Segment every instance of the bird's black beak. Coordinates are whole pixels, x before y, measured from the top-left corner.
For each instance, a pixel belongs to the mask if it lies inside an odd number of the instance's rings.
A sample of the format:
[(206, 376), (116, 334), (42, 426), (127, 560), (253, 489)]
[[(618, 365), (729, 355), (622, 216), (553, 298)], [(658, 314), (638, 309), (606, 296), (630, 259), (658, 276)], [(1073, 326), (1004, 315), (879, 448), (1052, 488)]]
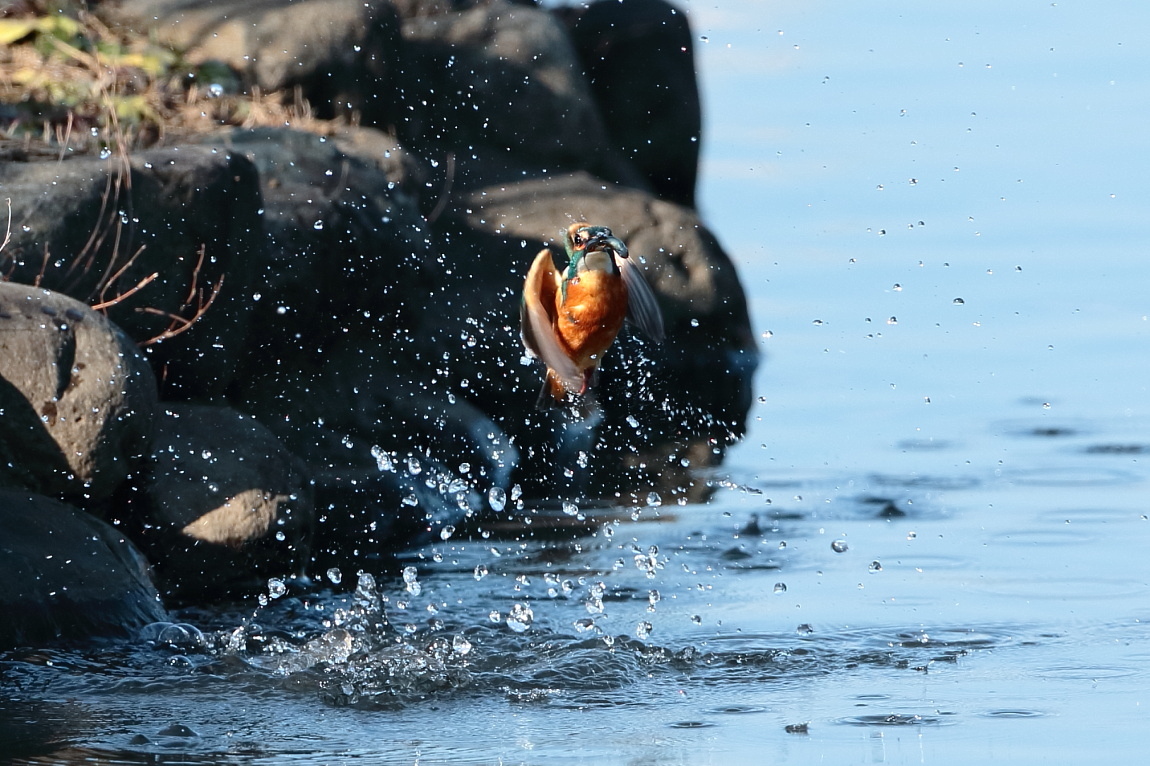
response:
[(611, 251), (620, 258), (628, 258), (628, 250), (625, 244), (619, 238), (609, 235), (597, 235), (590, 238), (585, 247), (585, 251)]

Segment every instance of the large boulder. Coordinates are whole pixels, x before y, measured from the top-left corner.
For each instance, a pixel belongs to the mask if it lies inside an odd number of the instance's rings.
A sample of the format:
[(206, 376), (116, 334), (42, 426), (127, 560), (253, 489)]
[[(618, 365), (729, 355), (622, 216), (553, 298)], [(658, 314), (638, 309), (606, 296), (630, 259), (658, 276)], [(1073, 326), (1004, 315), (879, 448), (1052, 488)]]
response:
[(693, 52), (693, 37), (686, 14), (665, 0), (598, 0), (587, 5), (572, 6), (556, 11), (568, 23), (573, 42), (603, 118), (612, 148), (640, 171), (658, 197), (690, 207), (694, 206), (702, 117)]
[[(80, 157), (58, 162), (0, 163), (0, 186), (12, 200), (12, 240), (0, 254), (0, 267), (10, 280), (49, 288), (93, 305), (106, 305), (107, 315), (145, 349), (167, 399), (219, 396), (232, 380), (247, 329), (252, 297), (251, 277), (264, 254), (259, 188), (254, 167), (242, 156), (211, 147), (184, 146), (138, 152), (129, 159)], [(179, 331), (199, 315), (189, 330)]]
[(9, 282), (0, 283), (0, 486), (91, 501), (106, 499), (127, 476), (135, 470), (148, 449), (156, 400), (156, 382), (148, 365), (129, 338), (108, 319), (72, 298), (41, 288)]
[(41, 645), (62, 640), (78, 640), (97, 635), (125, 636), (147, 624), (165, 619), (165, 613), (149, 577), (146, 560), (122, 534), (93, 516), (41, 495), (0, 489), (0, 621), (0, 648)]
[(309, 477), (299, 460), (287, 451), (274, 435), (253, 418), (220, 406), (165, 405), (158, 414), (152, 451), (140, 479), (122, 495), (113, 517), (129, 532), (154, 563), (164, 592), (183, 599), (198, 599), (221, 594), (238, 595), (262, 590), (268, 578), (301, 574), (308, 562), (315, 514)]
[[(291, 95), (296, 88), (320, 118), (357, 116), (369, 124), (387, 124), (394, 106), (392, 79), (398, 58), (399, 24), (394, 10), (388, 1), (352, 2), (345, 0), (284, 0), (280, 2), (251, 2), (247, 0), (121, 0), (118, 17), (120, 23), (142, 31), (155, 28), (162, 40), (188, 52), (188, 60), (195, 64), (224, 63), (237, 73), (246, 87)], [(203, 82), (202, 87), (224, 84)]]
[(609, 153), (605, 129), (567, 32), (557, 19), (542, 9), (494, 0), (460, 10), (405, 18), (402, 27), (404, 45), (399, 82), (402, 105), (397, 126), (401, 140), (430, 156), (452, 158), (453, 173), (445, 173), (444, 186), (471, 187), (552, 168), (609, 168), (612, 163), (603, 161)]

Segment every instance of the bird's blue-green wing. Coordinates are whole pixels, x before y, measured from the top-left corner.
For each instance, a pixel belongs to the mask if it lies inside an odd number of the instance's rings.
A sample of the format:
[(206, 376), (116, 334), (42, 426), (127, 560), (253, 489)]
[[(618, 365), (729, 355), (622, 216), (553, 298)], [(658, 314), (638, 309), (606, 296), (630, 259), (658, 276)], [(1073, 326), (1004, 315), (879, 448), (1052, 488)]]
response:
[(631, 258), (618, 260), (621, 274), (628, 289), (628, 300), (627, 319), (636, 326), (653, 341), (660, 343), (664, 337), (664, 327), (662, 314), (655, 295), (638, 267)]

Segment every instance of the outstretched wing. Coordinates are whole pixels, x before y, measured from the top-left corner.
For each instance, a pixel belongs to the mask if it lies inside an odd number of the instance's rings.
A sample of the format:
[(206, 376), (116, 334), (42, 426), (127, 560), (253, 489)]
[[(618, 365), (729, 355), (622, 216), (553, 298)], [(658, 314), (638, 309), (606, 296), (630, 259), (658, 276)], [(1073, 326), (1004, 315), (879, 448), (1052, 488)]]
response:
[(559, 378), (569, 390), (579, 390), (583, 384), (583, 376), (559, 343), (554, 327), (555, 297), (561, 275), (556, 271), (550, 249), (544, 248), (536, 257), (526, 277), (520, 309), (522, 341), (531, 355), (543, 361)]
[(664, 340), (664, 328), (661, 310), (654, 294), (637, 265), (629, 257), (618, 260), (621, 273), (628, 290), (628, 300), (627, 319), (634, 324), (653, 341), (660, 343)]

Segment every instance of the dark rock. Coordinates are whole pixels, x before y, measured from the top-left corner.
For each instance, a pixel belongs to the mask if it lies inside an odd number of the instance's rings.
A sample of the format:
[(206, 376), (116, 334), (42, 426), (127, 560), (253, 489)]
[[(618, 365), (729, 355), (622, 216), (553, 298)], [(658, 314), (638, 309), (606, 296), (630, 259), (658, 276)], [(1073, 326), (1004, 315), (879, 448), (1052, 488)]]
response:
[(693, 52), (692, 34), (687, 15), (665, 0), (599, 0), (584, 7), (572, 7), (559, 12), (570, 27), (573, 40), (605, 124), (612, 148), (637, 167), (658, 197), (694, 207), (702, 117)]
[(155, 565), (165, 593), (189, 601), (222, 594), (239, 595), (262, 590), (270, 576), (287, 577), (301, 573), (309, 559), (314, 517), (311, 486), (304, 467), (271, 432), (252, 418), (223, 407), (185, 405), (165, 405), (158, 414), (152, 452), (140, 483), (124, 492), (115, 514)]
[[(231, 381), (247, 331), (251, 297), (251, 274), (263, 258), (264, 240), (258, 211), (261, 205), (255, 168), (242, 157), (212, 148), (187, 146), (147, 151), (134, 155), (129, 163), (114, 159), (77, 158), (60, 162), (0, 163), (0, 185), (13, 200), (12, 240), (0, 256), (0, 271), (13, 281), (46, 287), (94, 305), (108, 302), (107, 315), (137, 342), (156, 341), (145, 350), (167, 399), (219, 396)], [(169, 332), (202, 308), (216, 285), (220, 288), (217, 299), (189, 331), (166, 339)], [(158, 275), (131, 295), (127, 292), (153, 275)]]
[(400, 83), (402, 107), (397, 127), (402, 142), (430, 156), (452, 156), (456, 166), (452, 184), (470, 187), (545, 169), (595, 167), (607, 150), (606, 133), (567, 33), (558, 20), (541, 9), (494, 0), (461, 11), (406, 18), (402, 28), (404, 43)]
[(162, 40), (188, 51), (189, 60), (196, 65), (215, 60), (226, 64), (239, 74), (247, 88), (257, 87), (264, 92), (291, 92), (297, 88), (319, 118), (359, 115), (367, 124), (389, 124), (395, 103), (391, 97), (399, 44), (399, 24), (394, 8), (385, 0), (354, 2), (341, 0), (122, 0), (119, 11), (121, 22), (140, 31), (156, 26)]
[(317, 508), (323, 509), (316, 548), (334, 547), (346, 553), (349, 540), (364, 551), (392, 550), (469, 511), (451, 494), (431, 493), (417, 508), (401, 501), (423, 493), (431, 470), (416, 480), (379, 470), (383, 451), (402, 464), (408, 455), (450, 460), (452, 473), (464, 462), (474, 467), (461, 481), (482, 491), (507, 479), (515, 458), (499, 428), (478, 410), (461, 402), (454, 406), (436, 386), (443, 360), (431, 357), (423, 340), (428, 316), (439, 317), (446, 308), (435, 299), (446, 279), (432, 234), (416, 203), (421, 169), (380, 132), (360, 128), (329, 139), (286, 130), (235, 131), (226, 139), (232, 151), (243, 152), (260, 168), (271, 261), (263, 277), (253, 325), (258, 329), (245, 353), (240, 383), (233, 388), (231, 400), (237, 408), (254, 414), (306, 462), (315, 479)]
[(156, 400), (156, 384), (152, 372), (133, 344), (110, 320), (70, 297), (26, 285), (0, 281), (0, 486), (80, 499), (97, 500), (108, 497), (137, 466), (147, 452)]
[(94, 517), (47, 497), (0, 489), (0, 622), (0, 649), (23, 645), (40, 645), (61, 640), (77, 640), (100, 635), (125, 636), (149, 623), (167, 618), (148, 574), (146, 561), (122, 534)]

